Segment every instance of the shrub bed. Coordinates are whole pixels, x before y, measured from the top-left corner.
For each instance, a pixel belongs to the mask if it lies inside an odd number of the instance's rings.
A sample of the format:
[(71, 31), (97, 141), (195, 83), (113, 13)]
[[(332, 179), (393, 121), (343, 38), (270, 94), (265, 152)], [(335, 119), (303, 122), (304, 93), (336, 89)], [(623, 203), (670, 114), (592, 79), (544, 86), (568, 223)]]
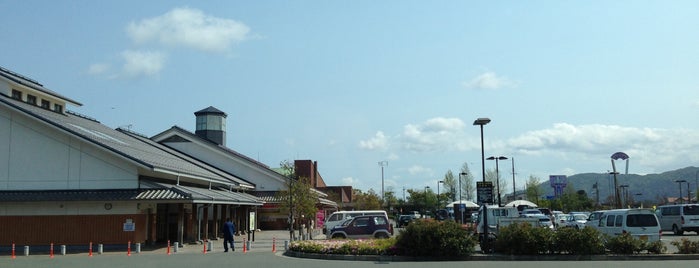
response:
[(467, 256), (474, 253), (476, 242), (472, 237), (470, 229), (465, 229), (457, 223), (453, 221), (417, 220), (409, 224), (406, 229), (397, 236), (395, 245), (396, 253), (403, 256)]

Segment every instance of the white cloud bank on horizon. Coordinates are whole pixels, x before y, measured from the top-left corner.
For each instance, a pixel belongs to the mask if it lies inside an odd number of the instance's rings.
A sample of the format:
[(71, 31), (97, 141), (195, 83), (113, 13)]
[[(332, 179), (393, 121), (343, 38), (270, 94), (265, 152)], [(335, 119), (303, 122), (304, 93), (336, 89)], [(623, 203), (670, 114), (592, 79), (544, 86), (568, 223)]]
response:
[[(644, 172), (669, 170), (678, 166), (695, 165), (699, 160), (699, 155), (693, 153), (699, 149), (699, 132), (686, 129), (667, 129), (643, 128), (596, 124), (576, 125), (565, 123), (558, 123), (549, 128), (526, 132), (504, 140), (490, 140), (486, 146), (491, 150), (543, 158), (563, 158), (585, 160), (611, 156), (613, 152), (622, 151), (630, 155), (633, 162), (642, 167)], [(386, 144), (380, 149), (400, 153), (401, 150), (416, 153), (479, 150), (480, 146), (479, 138), (466, 134), (465, 125), (460, 119), (439, 117), (428, 120), (422, 123), (405, 125), (402, 134), (394, 137), (381, 133), (383, 138), (381, 144)], [(373, 149), (367, 146), (362, 149)], [(412, 169), (411, 174), (416, 172)]]

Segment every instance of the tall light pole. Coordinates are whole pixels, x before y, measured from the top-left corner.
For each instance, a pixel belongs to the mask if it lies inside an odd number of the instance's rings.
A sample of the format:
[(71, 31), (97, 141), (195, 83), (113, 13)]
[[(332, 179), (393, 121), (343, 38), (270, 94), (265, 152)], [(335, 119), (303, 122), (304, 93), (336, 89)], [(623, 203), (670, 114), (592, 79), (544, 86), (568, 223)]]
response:
[(514, 157), (511, 157), (512, 165), (512, 173), (513, 179), (512, 177), (513, 183), (513, 197), (512, 195), (513, 201), (517, 200), (516, 197), (515, 177), (516, 172), (515, 174), (514, 161)]
[(677, 182), (679, 186), (679, 199), (677, 200), (682, 200), (682, 186), (681, 188), (682, 183), (687, 182), (686, 180), (675, 180), (675, 182)]
[(621, 196), (622, 204), (621, 202), (622, 207), (628, 205), (628, 189), (629, 185), (623, 184), (625, 185), (619, 185), (619, 188), (621, 188)]
[(439, 191), (440, 187), (439, 189), (440, 184), (444, 183), (444, 181), (440, 180), (439, 182), (438, 180), (437, 189), (437, 210), (441, 209), (440, 194), (440, 189)]
[[(484, 216), (483, 219), (483, 227), (484, 235), (481, 239), (482, 243), (481, 247), (483, 252), (490, 252), (489, 241), (489, 227), (487, 219), (488, 219), (487, 215), (487, 206), (486, 202), (483, 202), (483, 210), (482, 212)], [(487, 124), (491, 121), (489, 118), (479, 118), (474, 121), (473, 125), (480, 125), (481, 149), (482, 174), (482, 181), (484, 182), (486, 181), (485, 176), (485, 162), (484, 151), (483, 126)]]
[(384, 184), (384, 166), (386, 166), (388, 165), (388, 161), (381, 161), (377, 163), (379, 164), (377, 165), (381, 166), (381, 203), (382, 209), (384, 206), (385, 199)]
[(427, 189), (431, 188), (429, 186), (425, 186), (424, 190), (424, 194), (425, 198), (424, 197), (425, 203), (425, 207), (423, 215), (424, 218), (428, 217), (427, 216), (427, 209), (428, 205), (427, 198)]
[(463, 224), (463, 220), (464, 212), (462, 208), (462, 192), (461, 194), (462, 189), (461, 184), (462, 176), (466, 176), (468, 174), (465, 172), (461, 172), (459, 175), (459, 209), (461, 216), (461, 222), (459, 223)]
[(617, 208), (621, 208), (621, 203), (619, 189), (617, 179), (617, 175), (620, 173), (618, 172), (613, 171), (608, 174), (612, 174), (614, 179), (614, 193), (615, 207)]
[(501, 160), (506, 160), (509, 158), (502, 156), (497, 156), (499, 157), (492, 156), (485, 159), (488, 160), (495, 160), (496, 162), (496, 183), (498, 199), (498, 206), (502, 206), (501, 201), (501, 196), (499, 186), (499, 172), (498, 161)]

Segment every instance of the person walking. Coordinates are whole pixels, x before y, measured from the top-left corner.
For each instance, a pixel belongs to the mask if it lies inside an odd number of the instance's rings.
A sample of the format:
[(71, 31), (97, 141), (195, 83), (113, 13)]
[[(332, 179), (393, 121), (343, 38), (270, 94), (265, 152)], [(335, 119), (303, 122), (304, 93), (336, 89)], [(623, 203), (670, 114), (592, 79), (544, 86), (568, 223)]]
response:
[(235, 226), (235, 225), (231, 220), (230, 218), (227, 218), (225, 223), (224, 224), (223, 228), (224, 242), (224, 252), (228, 252), (228, 246), (230, 243), (230, 247), (232, 251), (235, 251), (234, 244), (234, 236), (236, 231)]

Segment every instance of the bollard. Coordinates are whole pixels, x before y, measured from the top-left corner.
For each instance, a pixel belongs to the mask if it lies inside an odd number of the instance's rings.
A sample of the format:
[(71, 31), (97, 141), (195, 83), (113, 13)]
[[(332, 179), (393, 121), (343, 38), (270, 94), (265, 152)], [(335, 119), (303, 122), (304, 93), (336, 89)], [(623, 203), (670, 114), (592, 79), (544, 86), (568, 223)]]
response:
[(24, 246), (24, 256), (29, 256), (29, 246)]
[(250, 240), (248, 240), (247, 243), (247, 249), (250, 250), (252, 249), (251, 245), (252, 245)]
[(211, 252), (213, 249), (213, 241), (209, 241), (206, 243), (208, 243), (207, 247), (207, 251)]
[(290, 241), (286, 240), (284, 242), (284, 250), (287, 251), (288, 251), (289, 247), (289, 242)]
[(62, 255), (66, 255), (66, 245), (61, 245), (60, 248), (60, 254)]
[(179, 249), (179, 242), (174, 242), (173, 245), (174, 253), (177, 253)]
[(103, 254), (103, 244), (98, 244), (98, 254)]
[(140, 253), (141, 251), (141, 243), (136, 243), (135, 246), (135, 253)]

